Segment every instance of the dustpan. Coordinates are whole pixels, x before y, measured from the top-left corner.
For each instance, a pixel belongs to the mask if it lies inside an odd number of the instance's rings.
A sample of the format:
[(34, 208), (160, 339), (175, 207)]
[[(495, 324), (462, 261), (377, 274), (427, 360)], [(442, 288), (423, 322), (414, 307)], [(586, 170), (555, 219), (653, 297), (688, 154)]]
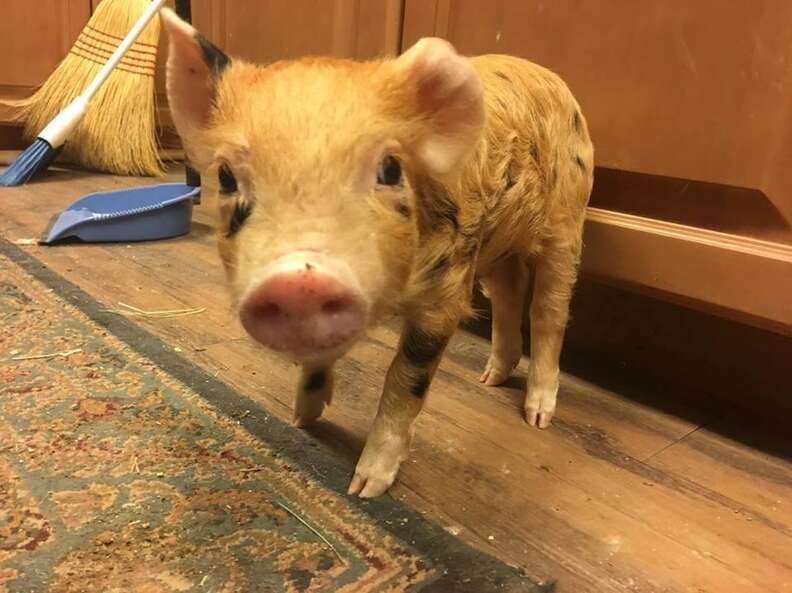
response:
[(187, 234), (190, 229), (193, 204), (199, 202), (200, 190), (200, 178), (193, 172), (188, 170), (188, 183), (167, 183), (89, 194), (72, 203), (68, 208), (53, 218), (39, 240), (40, 244), (49, 244), (68, 238), (76, 238), (86, 242), (131, 242), (164, 239)]

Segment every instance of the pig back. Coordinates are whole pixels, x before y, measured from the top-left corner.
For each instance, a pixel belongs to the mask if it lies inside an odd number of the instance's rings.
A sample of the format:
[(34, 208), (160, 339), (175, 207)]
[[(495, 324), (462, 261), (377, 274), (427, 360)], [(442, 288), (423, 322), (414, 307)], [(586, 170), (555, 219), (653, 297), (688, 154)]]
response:
[(548, 69), (516, 57), (501, 55), (485, 55), (471, 59), (483, 83), (486, 120), (483, 135), (474, 157), (466, 166), (461, 175), (460, 200), (470, 209), (481, 213), (482, 245), (479, 257), (479, 268), (484, 267), (507, 252), (518, 252), (528, 256), (538, 252), (544, 238), (553, 233), (570, 231), (568, 224), (579, 226), (584, 215), (593, 177), (593, 151), (585, 120), (577, 102), (563, 80)]

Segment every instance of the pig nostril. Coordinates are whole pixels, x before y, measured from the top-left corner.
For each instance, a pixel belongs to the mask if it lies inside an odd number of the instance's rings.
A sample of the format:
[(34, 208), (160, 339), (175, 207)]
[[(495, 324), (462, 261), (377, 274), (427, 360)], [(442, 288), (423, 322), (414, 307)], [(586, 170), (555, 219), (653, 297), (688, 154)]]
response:
[(273, 318), (279, 316), (282, 312), (280, 306), (273, 302), (266, 302), (256, 308), (256, 314), (261, 317), (266, 318)]
[(339, 313), (349, 308), (348, 302), (344, 299), (339, 298), (326, 301), (322, 306), (322, 312), (329, 314)]
[(326, 271), (321, 266), (308, 262), (312, 269), (308, 270), (304, 259), (277, 264), (281, 268), (268, 272), (263, 280), (241, 299), (237, 312), (241, 325), (250, 336), (259, 343), (276, 351), (290, 353), (298, 359), (309, 358), (347, 348), (365, 327), (367, 319), (367, 303), (363, 295), (354, 284), (354, 278), (342, 268), (338, 271), (329, 265)]

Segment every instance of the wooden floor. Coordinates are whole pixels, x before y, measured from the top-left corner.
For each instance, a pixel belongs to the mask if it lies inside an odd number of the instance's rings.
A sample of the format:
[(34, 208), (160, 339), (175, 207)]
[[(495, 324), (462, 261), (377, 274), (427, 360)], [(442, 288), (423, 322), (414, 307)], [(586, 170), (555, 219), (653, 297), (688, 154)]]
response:
[[(693, 406), (673, 393), (663, 393), (663, 406), (655, 406), (634, 385), (628, 393), (566, 374), (562, 381), (558, 418), (548, 431), (527, 428), (520, 416), (525, 360), (506, 388), (485, 388), (476, 381), (488, 355), (487, 341), (462, 331), (454, 339), (433, 386), (426, 410), (419, 419), (411, 457), (391, 492), (459, 536), (542, 579), (556, 580), (559, 593), (632, 592), (762, 593), (792, 591), (792, 473), (790, 431), (783, 437), (759, 426), (752, 415), (731, 413), (728, 405)], [(219, 261), (214, 252), (211, 199), (196, 209), (192, 235), (175, 240), (142, 244), (27, 246), (22, 247), (110, 307), (119, 301), (145, 309), (207, 307), (204, 314), (176, 319), (140, 321), (146, 328), (277, 415), (288, 420), (297, 370), (252, 346), (230, 314)], [(335, 401), (312, 435), (348, 462), (351, 471), (370, 423), (396, 339), (393, 327), (374, 330), (340, 365)], [(22, 188), (0, 189), (0, 234), (13, 242), (38, 236), (50, 217), (86, 192), (150, 182), (54, 170), (41, 182)]]

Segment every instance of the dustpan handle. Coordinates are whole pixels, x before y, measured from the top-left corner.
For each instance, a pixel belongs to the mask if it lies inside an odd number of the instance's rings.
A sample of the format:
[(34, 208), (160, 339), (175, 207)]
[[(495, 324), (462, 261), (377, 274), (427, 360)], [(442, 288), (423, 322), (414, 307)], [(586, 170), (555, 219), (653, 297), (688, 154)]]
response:
[(166, 0), (153, 0), (102, 68), (81, 96), (87, 102), (89, 102), (125, 54), (134, 43), (148, 24), (164, 4)]
[(183, 20), (188, 23), (192, 24), (191, 4), (191, 0), (175, 0), (175, 11), (178, 16)]
[(193, 187), (201, 187), (201, 176), (195, 169), (190, 166), (189, 162), (185, 159), (184, 163), (185, 167), (186, 185)]
[[(192, 166), (191, 168), (189, 161), (185, 158), (184, 163), (185, 167), (186, 185), (193, 187), (201, 187), (201, 176)], [(191, 4), (190, 0), (175, 0), (175, 6), (176, 14), (183, 20), (191, 24)]]

